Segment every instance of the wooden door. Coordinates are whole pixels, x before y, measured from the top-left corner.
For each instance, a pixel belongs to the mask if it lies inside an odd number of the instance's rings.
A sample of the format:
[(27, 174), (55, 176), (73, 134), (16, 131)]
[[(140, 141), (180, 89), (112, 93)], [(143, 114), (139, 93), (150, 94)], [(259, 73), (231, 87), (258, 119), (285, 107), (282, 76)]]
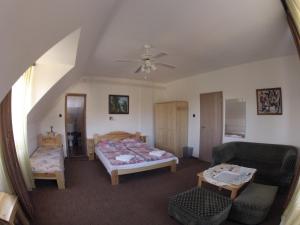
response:
[(216, 92), (214, 93), (200, 94), (200, 143), (199, 158), (204, 161), (211, 162), (212, 160), (212, 148), (222, 143), (223, 129), (223, 96), (222, 92)]

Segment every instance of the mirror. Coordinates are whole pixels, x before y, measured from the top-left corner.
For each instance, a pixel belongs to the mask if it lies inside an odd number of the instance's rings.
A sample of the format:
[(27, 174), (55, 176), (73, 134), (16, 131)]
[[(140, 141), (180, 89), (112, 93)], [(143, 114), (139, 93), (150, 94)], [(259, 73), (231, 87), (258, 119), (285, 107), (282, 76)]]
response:
[(246, 130), (246, 104), (245, 100), (241, 99), (227, 99), (225, 103), (225, 136), (232, 137), (245, 138)]

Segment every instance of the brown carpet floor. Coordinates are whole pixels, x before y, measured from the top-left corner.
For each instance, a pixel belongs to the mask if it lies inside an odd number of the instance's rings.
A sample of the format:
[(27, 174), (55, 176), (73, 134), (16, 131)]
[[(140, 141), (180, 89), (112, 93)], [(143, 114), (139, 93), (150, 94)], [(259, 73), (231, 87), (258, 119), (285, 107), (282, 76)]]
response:
[[(202, 162), (196, 159), (187, 159), (181, 161), (176, 173), (170, 173), (168, 169), (164, 169), (129, 175), (121, 177), (119, 186), (111, 186), (108, 174), (99, 161), (71, 160), (66, 160), (65, 164), (66, 186), (66, 190), (57, 190), (55, 182), (45, 181), (37, 182), (37, 188), (31, 192), (31, 197), (35, 210), (35, 214), (34, 225), (130, 225), (179, 225), (176, 221), (168, 216), (167, 211), (168, 197), (191, 188), (197, 184), (196, 173), (207, 168), (208, 164)], [(278, 197), (269, 216), (263, 225), (275, 225), (279, 224), (280, 214), (280, 207), (284, 197)], [(238, 225), (234, 222), (226, 221), (223, 225)]]

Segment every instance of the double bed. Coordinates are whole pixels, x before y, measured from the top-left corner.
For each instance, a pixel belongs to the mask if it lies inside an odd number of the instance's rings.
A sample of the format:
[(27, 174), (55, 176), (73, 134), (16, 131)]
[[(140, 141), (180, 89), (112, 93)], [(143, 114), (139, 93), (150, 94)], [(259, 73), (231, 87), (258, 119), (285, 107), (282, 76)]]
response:
[(65, 189), (64, 166), (64, 155), (62, 145), (62, 138), (60, 134), (50, 133), (46, 135), (38, 135), (38, 147), (33, 153), (30, 157), (30, 162), (32, 170), (33, 178), (36, 179), (52, 180), (56, 180), (59, 189)]
[(138, 132), (134, 134), (129, 133), (119, 131), (121, 132), (112, 132), (105, 135), (94, 135), (95, 153), (97, 157), (102, 163), (111, 177), (111, 181), (112, 185), (117, 185), (119, 182), (119, 176), (122, 175), (140, 172), (150, 170), (166, 167), (170, 167), (171, 172), (176, 172), (176, 165), (179, 159), (172, 154), (168, 152), (151, 147), (142, 141), (141, 135)]

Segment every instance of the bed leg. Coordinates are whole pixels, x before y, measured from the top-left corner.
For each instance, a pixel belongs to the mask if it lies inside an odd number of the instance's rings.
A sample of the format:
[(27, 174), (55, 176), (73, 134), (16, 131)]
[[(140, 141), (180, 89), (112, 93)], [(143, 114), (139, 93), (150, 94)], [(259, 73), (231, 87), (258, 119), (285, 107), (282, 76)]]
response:
[(174, 173), (176, 172), (176, 163), (177, 162), (173, 161), (170, 167), (171, 172)]
[(111, 184), (114, 185), (118, 185), (119, 184), (119, 180), (118, 171), (117, 170), (113, 170), (111, 173)]
[(35, 180), (36, 179), (32, 178), (32, 188), (35, 189), (36, 187)]
[(64, 172), (58, 172), (60, 173), (56, 173), (56, 177), (58, 188), (59, 189), (65, 189), (65, 183)]

